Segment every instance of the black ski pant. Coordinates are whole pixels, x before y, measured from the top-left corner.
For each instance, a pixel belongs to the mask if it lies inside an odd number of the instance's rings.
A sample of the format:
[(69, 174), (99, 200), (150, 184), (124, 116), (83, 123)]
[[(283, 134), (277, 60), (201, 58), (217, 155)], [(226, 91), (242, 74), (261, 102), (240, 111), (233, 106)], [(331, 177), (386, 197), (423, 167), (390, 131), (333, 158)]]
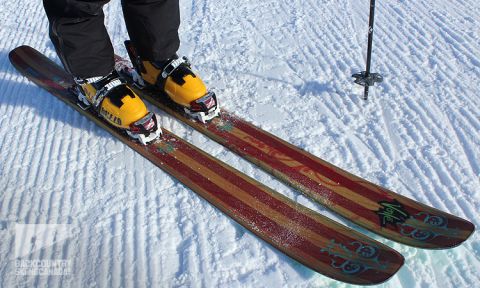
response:
[[(49, 35), (62, 62), (68, 72), (74, 76), (84, 78), (108, 75), (114, 68), (114, 56), (113, 47), (104, 24), (103, 6), (110, 1), (66, 0), (43, 0), (44, 7), (49, 21)], [(128, 33), (142, 60), (161, 61), (174, 55), (179, 47), (178, 29), (180, 24), (179, 0), (121, 0), (123, 13)]]

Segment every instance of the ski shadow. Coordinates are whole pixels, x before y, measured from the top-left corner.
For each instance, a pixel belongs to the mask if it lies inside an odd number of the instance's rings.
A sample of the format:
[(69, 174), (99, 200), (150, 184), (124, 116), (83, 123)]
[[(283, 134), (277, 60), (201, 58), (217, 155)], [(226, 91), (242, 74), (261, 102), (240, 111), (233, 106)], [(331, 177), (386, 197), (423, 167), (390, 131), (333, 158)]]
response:
[[(99, 129), (96, 124), (87, 118), (82, 116), (71, 107), (54, 96), (42, 88), (38, 86), (20, 74), (10, 62), (8, 56), (8, 51), (0, 51), (0, 57), (3, 61), (0, 62), (0, 107), (5, 106), (25, 108), (29, 107), (33, 109), (35, 115), (30, 115), (24, 116), (28, 119), (45, 118), (60, 122), (68, 126), (81, 129), (87, 131), (103, 138), (115, 137), (102, 129)], [(0, 125), (8, 125), (19, 126), (14, 123), (9, 123), (11, 118), (7, 117)], [(54, 131), (57, 133), (62, 131)]]

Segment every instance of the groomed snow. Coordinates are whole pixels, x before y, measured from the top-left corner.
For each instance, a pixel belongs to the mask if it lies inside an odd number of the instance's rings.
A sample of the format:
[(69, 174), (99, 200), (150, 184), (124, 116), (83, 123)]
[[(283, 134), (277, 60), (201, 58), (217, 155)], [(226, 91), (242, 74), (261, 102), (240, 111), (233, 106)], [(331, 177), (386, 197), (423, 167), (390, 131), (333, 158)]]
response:
[[(373, 71), (385, 75), (385, 82), (371, 90), (374, 95), (366, 102), (361, 99), (361, 89), (353, 84), (351, 74), (364, 69), (369, 0), (344, 0), (182, 1), (181, 54), (188, 56), (209, 86), (215, 88), (223, 106), (296, 145), (351, 172), (412, 198), (472, 221), (479, 228), (480, 181), (480, 2), (476, 0), (457, 0), (377, 1)], [(23, 44), (32, 46), (59, 62), (48, 37), (48, 24), (40, 1), (3, 0), (1, 5), (0, 72), (0, 287), (190, 287), (344, 287), (348, 286), (311, 271), (257, 238), (188, 189), (73, 110), (19, 75), (10, 64), (7, 55), (10, 50)], [(450, 250), (430, 251), (407, 247), (366, 233), (402, 253), (406, 259), (405, 267), (381, 287), (478, 287), (480, 280), (480, 237), (477, 233), (461, 246)], [(17, 276), (15, 245), (19, 224), (66, 224), (71, 230), (66, 240), (59, 239), (51, 246), (33, 248), (27, 259), (66, 259), (71, 267), (70, 276)], [(366, 232), (337, 217), (198, 133), (163, 114), (163, 126), (251, 176), (295, 200), (358, 230)], [(117, 53), (126, 56), (122, 41), (127, 37), (119, 0), (105, 6), (106, 20)]]

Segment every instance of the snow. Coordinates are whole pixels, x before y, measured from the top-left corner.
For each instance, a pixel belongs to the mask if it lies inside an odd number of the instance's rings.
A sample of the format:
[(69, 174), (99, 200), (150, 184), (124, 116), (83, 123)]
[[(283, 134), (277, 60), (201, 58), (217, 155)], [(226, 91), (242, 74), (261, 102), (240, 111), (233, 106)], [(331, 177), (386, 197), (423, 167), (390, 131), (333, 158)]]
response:
[[(478, 94), (480, 71), (480, 2), (472, 0), (377, 1), (373, 64), (373, 72), (384, 74), (385, 82), (371, 89), (372, 94), (368, 102), (361, 99), (361, 88), (352, 83), (351, 74), (364, 69), (369, 1), (344, 0), (182, 1), (181, 54), (188, 56), (209, 86), (215, 89), (223, 106), (296, 145), (353, 173), (412, 198), (470, 220), (479, 226), (480, 196), (480, 101)], [(0, 281), (0, 287), (114, 287), (123, 286), (180, 287), (344, 287), (348, 286), (311, 271), (257, 238), (178, 182), (70, 108), (19, 75), (9, 63), (7, 53), (23, 43), (32, 46), (59, 62), (48, 37), (48, 24), (40, 1), (4, 0), (0, 6), (2, 18), (0, 72)], [(165, 127), (283, 194), (319, 212), (361, 231), (401, 252), (406, 258), (405, 267), (381, 287), (476, 287), (480, 282), (480, 236), (476, 233), (460, 247), (448, 250), (431, 251), (412, 248), (383, 239), (346, 222), (207, 138), (153, 108), (161, 115)], [(16, 276), (15, 232), (22, 224), (68, 224), (71, 230), (67, 239), (49, 246), (32, 248), (30, 259), (66, 259), (71, 270), (68, 276)], [(113, 1), (105, 7), (107, 26), (117, 53), (126, 56), (122, 41), (127, 37), (119, 1)]]

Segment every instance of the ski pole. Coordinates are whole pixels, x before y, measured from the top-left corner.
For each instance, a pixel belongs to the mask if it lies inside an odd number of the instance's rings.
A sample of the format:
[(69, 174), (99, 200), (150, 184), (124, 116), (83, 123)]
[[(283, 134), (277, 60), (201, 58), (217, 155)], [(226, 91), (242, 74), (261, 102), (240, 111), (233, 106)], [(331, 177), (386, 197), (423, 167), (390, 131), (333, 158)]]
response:
[(371, 58), (373, 43), (374, 22), (375, 6), (375, 0), (370, 0), (370, 13), (369, 20), (368, 39), (367, 56), (366, 71), (361, 72), (351, 75), (355, 78), (354, 83), (364, 86), (364, 95), (363, 99), (366, 100), (368, 99), (369, 87), (374, 85), (375, 83), (379, 83), (383, 81), (383, 76), (377, 73), (370, 73), (371, 65)]

